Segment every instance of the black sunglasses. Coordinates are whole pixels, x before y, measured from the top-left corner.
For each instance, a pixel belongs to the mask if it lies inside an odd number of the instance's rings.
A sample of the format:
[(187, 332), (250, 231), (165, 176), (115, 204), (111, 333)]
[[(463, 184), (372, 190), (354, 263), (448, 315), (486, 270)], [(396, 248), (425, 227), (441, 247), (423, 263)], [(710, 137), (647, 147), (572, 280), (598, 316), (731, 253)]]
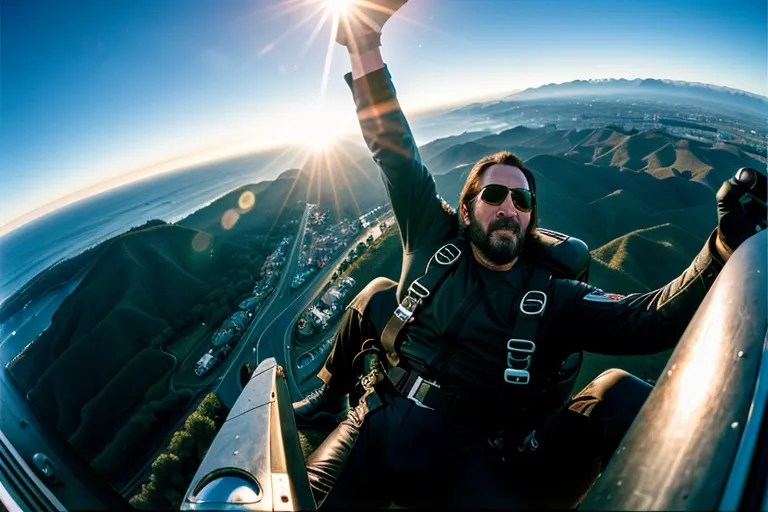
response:
[(481, 189), (478, 196), (485, 202), (490, 205), (497, 206), (502, 204), (505, 200), (508, 194), (511, 194), (512, 201), (515, 208), (520, 211), (526, 213), (531, 212), (533, 208), (533, 195), (530, 190), (521, 188), (511, 188), (498, 184), (489, 184)]

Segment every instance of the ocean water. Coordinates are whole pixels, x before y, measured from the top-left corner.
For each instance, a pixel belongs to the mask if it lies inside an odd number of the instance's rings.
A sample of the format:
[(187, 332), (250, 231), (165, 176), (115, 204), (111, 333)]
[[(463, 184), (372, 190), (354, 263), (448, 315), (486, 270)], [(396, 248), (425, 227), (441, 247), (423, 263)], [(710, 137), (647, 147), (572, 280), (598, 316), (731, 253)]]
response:
[(41, 271), (56, 263), (75, 256), (103, 241), (153, 219), (160, 219), (170, 222), (177, 221), (234, 189), (247, 184), (273, 179), (283, 171), (298, 164), (295, 154), (281, 149), (190, 168), (139, 181), (88, 198), (48, 214), (7, 234), (0, 239), (0, 304)]

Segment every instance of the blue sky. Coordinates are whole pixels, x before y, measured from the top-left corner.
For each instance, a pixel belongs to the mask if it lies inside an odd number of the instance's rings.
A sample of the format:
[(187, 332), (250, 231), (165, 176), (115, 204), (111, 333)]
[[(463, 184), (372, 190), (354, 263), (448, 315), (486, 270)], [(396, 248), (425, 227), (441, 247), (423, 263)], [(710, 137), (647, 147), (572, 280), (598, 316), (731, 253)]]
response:
[[(55, 200), (109, 180), (113, 186), (130, 173), (166, 170), (178, 165), (181, 157), (209, 157), (217, 151), (258, 146), (306, 135), (306, 126), (315, 126), (331, 24), (326, 22), (312, 46), (305, 47), (319, 17), (291, 32), (318, 2), (286, 14), (285, 0), (66, 0), (0, 3), (0, 227)], [(768, 42), (765, 1), (647, 0), (411, 0), (384, 30), (384, 52), (406, 111), (464, 98), (469, 99), (517, 89), (586, 78), (667, 78), (723, 85), (767, 95)], [(354, 111), (342, 75), (350, 69), (344, 50), (336, 45), (323, 104), (338, 127), (354, 127)]]

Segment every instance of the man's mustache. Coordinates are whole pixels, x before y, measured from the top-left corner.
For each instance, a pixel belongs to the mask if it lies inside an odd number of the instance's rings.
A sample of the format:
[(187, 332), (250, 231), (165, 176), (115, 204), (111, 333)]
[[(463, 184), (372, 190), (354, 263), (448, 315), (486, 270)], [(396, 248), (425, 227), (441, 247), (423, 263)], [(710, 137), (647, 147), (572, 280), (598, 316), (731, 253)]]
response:
[(510, 230), (519, 235), (520, 230), (520, 226), (517, 222), (512, 219), (499, 219), (492, 222), (489, 226), (488, 233), (498, 230)]

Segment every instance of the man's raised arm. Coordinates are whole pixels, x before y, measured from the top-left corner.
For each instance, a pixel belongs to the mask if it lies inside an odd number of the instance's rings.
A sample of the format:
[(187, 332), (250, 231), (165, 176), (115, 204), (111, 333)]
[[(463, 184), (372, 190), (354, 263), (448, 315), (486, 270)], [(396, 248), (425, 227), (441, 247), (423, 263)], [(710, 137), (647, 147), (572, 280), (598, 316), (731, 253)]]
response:
[(418, 149), (406, 119), (400, 107), (392, 81), (379, 49), (380, 33), (364, 27), (356, 32), (347, 29), (343, 43), (349, 50), (352, 70), (345, 78), (353, 93), (360, 125), (365, 141), (382, 172), (384, 181), (401, 234), (404, 250), (412, 253), (423, 247), (431, 246), (433, 241), (443, 237), (455, 222), (450, 214), (443, 209), (442, 201), (438, 198), (434, 179), (421, 161)]

